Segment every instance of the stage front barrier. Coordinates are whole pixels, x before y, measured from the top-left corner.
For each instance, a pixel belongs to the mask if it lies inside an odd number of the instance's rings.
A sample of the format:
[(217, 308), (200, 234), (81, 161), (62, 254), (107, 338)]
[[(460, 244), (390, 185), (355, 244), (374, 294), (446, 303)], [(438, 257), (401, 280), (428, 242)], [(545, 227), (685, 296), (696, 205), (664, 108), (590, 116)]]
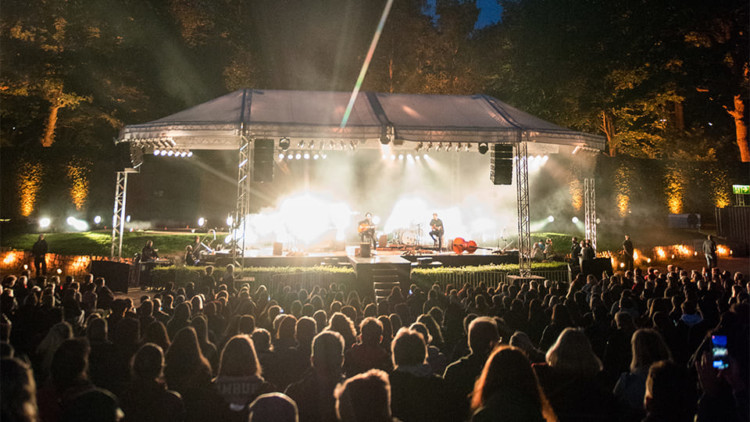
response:
[[(437, 283), (443, 288), (449, 284), (453, 284), (456, 288), (460, 288), (465, 284), (475, 288), (482, 282), (488, 287), (496, 286), (499, 283), (503, 283), (509, 281), (508, 276), (513, 274), (512, 272), (494, 271), (489, 271), (485, 272), (457, 272), (432, 274), (424, 278), (429, 278), (432, 284)], [(532, 275), (541, 277), (546, 280), (562, 282), (569, 282), (568, 270), (533, 270)], [(416, 277), (412, 272), (412, 280)]]

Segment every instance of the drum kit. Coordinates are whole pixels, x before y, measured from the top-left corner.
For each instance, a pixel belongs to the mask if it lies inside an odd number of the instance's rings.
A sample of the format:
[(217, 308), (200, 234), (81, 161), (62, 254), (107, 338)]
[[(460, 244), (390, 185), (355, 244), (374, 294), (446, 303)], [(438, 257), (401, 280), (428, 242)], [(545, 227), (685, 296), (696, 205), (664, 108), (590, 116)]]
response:
[(407, 227), (396, 229), (392, 234), (390, 238), (390, 244), (398, 246), (421, 246), (422, 231), (421, 224), (413, 224)]

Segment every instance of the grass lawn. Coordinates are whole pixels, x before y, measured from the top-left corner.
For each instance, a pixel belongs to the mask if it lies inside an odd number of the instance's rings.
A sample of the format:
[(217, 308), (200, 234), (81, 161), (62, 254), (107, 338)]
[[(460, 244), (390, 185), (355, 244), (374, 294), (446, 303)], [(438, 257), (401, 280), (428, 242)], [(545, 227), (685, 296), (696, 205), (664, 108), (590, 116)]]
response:
[[(82, 255), (109, 256), (111, 249), (111, 231), (93, 231), (91, 232), (69, 233), (46, 233), (46, 239), (49, 246), (49, 252), (66, 255)], [(190, 233), (180, 234), (169, 234), (154, 232), (143, 232), (137, 231), (125, 233), (123, 239), (123, 257), (132, 257), (136, 252), (140, 252), (147, 240), (154, 240), (154, 246), (162, 256), (183, 254), (186, 245), (192, 243), (195, 235)], [(18, 234), (2, 238), (2, 246), (20, 250), (31, 250), (33, 244), (38, 239), (38, 234)]]

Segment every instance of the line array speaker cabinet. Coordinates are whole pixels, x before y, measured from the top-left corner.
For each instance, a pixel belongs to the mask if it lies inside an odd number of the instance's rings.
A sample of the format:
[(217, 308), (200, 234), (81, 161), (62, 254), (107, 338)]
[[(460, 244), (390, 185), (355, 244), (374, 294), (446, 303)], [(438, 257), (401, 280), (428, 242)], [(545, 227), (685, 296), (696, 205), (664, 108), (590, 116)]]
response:
[(254, 141), (253, 168), (253, 182), (265, 183), (266, 182), (273, 182), (274, 162), (274, 139), (258, 139)]
[(512, 185), (513, 161), (513, 145), (496, 144), (492, 144), (490, 180), (496, 185)]

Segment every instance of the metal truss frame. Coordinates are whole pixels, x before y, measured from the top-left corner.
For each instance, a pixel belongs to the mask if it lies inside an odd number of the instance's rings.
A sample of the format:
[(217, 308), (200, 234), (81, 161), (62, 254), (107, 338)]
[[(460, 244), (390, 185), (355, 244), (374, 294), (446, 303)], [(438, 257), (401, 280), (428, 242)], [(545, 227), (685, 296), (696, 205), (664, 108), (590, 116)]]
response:
[(531, 276), (531, 247), (530, 224), (530, 210), (528, 168), (528, 144), (522, 141), (515, 144), (514, 149), (514, 160), (516, 177), (517, 199), (518, 227), (519, 269), (519, 275), (523, 277)]
[[(245, 216), (249, 214), (250, 206), (250, 185), (253, 167), (253, 140), (243, 134), (240, 139), (240, 145), (238, 151), (237, 197), (232, 223), (231, 232), (233, 235), (234, 246), (232, 250), (232, 257), (235, 266), (241, 268), (243, 264), (244, 253), (246, 245), (246, 238), (243, 225)], [(243, 227), (241, 240), (236, 238), (242, 226)]]
[(595, 177), (584, 177), (584, 211), (585, 215), (584, 219), (585, 237), (590, 240), (594, 250), (596, 250), (597, 242), (596, 202), (595, 181)]

